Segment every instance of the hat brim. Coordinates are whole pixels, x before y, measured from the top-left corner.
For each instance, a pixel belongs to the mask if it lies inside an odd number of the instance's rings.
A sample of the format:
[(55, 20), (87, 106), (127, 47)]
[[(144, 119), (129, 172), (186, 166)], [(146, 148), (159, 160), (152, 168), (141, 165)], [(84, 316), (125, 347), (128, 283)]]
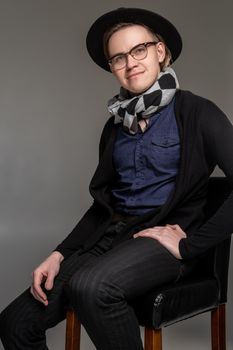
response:
[(104, 33), (114, 25), (120, 23), (128, 23), (143, 24), (147, 26), (156, 34), (161, 35), (170, 51), (172, 56), (172, 63), (176, 60), (180, 54), (182, 49), (182, 40), (179, 33), (172, 23), (160, 15), (144, 9), (132, 8), (119, 8), (103, 15), (96, 20), (91, 27), (88, 32), (86, 40), (87, 49), (89, 54), (95, 63), (105, 70), (111, 72), (110, 68), (104, 53), (103, 40)]

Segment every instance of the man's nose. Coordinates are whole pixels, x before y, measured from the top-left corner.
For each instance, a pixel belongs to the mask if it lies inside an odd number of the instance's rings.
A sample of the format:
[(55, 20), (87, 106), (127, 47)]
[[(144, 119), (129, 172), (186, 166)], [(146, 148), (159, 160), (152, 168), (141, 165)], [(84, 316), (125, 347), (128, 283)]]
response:
[(136, 66), (138, 61), (133, 58), (129, 53), (126, 57), (126, 67), (129, 69), (135, 66)]

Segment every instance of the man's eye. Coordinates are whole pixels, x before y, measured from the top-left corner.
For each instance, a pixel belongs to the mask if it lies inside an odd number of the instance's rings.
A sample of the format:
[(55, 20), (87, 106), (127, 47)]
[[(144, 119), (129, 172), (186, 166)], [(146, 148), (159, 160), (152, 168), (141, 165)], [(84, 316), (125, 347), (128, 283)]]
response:
[(118, 64), (116, 63), (120, 63), (124, 61), (124, 55), (119, 55), (113, 58), (115, 59), (114, 60), (113, 59), (114, 63)]
[(135, 55), (139, 55), (145, 52), (145, 47), (144, 46), (140, 46), (138, 47), (133, 50), (133, 54)]

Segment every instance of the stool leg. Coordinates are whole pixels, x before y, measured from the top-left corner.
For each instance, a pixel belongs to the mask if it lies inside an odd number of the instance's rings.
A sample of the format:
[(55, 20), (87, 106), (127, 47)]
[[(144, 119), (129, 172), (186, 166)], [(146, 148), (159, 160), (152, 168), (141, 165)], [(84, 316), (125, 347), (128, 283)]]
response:
[(226, 336), (225, 315), (225, 304), (219, 306), (215, 309), (211, 311), (211, 328), (212, 346), (212, 350), (226, 350)]
[(145, 327), (144, 344), (144, 349), (147, 350), (162, 350), (162, 329), (155, 329), (147, 327)]
[(81, 329), (81, 325), (75, 314), (76, 313), (72, 310), (68, 310), (67, 312), (66, 319), (66, 337), (65, 350), (80, 350), (80, 341)]

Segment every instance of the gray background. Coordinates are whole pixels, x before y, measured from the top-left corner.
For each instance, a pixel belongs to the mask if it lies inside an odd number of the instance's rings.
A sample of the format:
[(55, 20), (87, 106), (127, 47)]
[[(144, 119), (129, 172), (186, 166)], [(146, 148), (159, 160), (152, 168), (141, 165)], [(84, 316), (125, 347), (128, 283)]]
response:
[[(120, 1), (112, 0), (86, 1), (58, 0), (0, 0), (0, 194), (0, 310), (30, 284), (32, 270), (70, 231), (90, 204), (91, 199), (88, 193), (88, 184), (97, 163), (97, 153), (99, 136), (103, 125), (108, 116), (106, 109), (106, 100), (118, 91), (118, 87), (111, 74), (103, 71), (93, 64), (87, 54), (85, 47), (85, 35), (92, 21), (104, 12), (120, 6), (142, 7), (154, 10), (170, 19), (182, 33), (184, 44), (183, 54), (178, 62), (174, 65), (182, 88), (189, 89), (214, 101), (232, 118), (233, 103), (232, 94), (232, 64), (233, 58), (232, 29), (232, 1), (195, 0)], [(210, 349), (209, 324), (209, 315), (204, 315), (164, 329), (164, 349)], [(48, 332), (48, 341), (51, 349), (59, 350), (64, 348), (64, 323)], [(230, 271), (229, 301), (227, 307), (228, 349), (232, 349), (233, 335), (230, 331), (233, 322), (232, 279), (232, 265)], [(82, 339), (82, 350), (95, 349), (84, 332)]]

